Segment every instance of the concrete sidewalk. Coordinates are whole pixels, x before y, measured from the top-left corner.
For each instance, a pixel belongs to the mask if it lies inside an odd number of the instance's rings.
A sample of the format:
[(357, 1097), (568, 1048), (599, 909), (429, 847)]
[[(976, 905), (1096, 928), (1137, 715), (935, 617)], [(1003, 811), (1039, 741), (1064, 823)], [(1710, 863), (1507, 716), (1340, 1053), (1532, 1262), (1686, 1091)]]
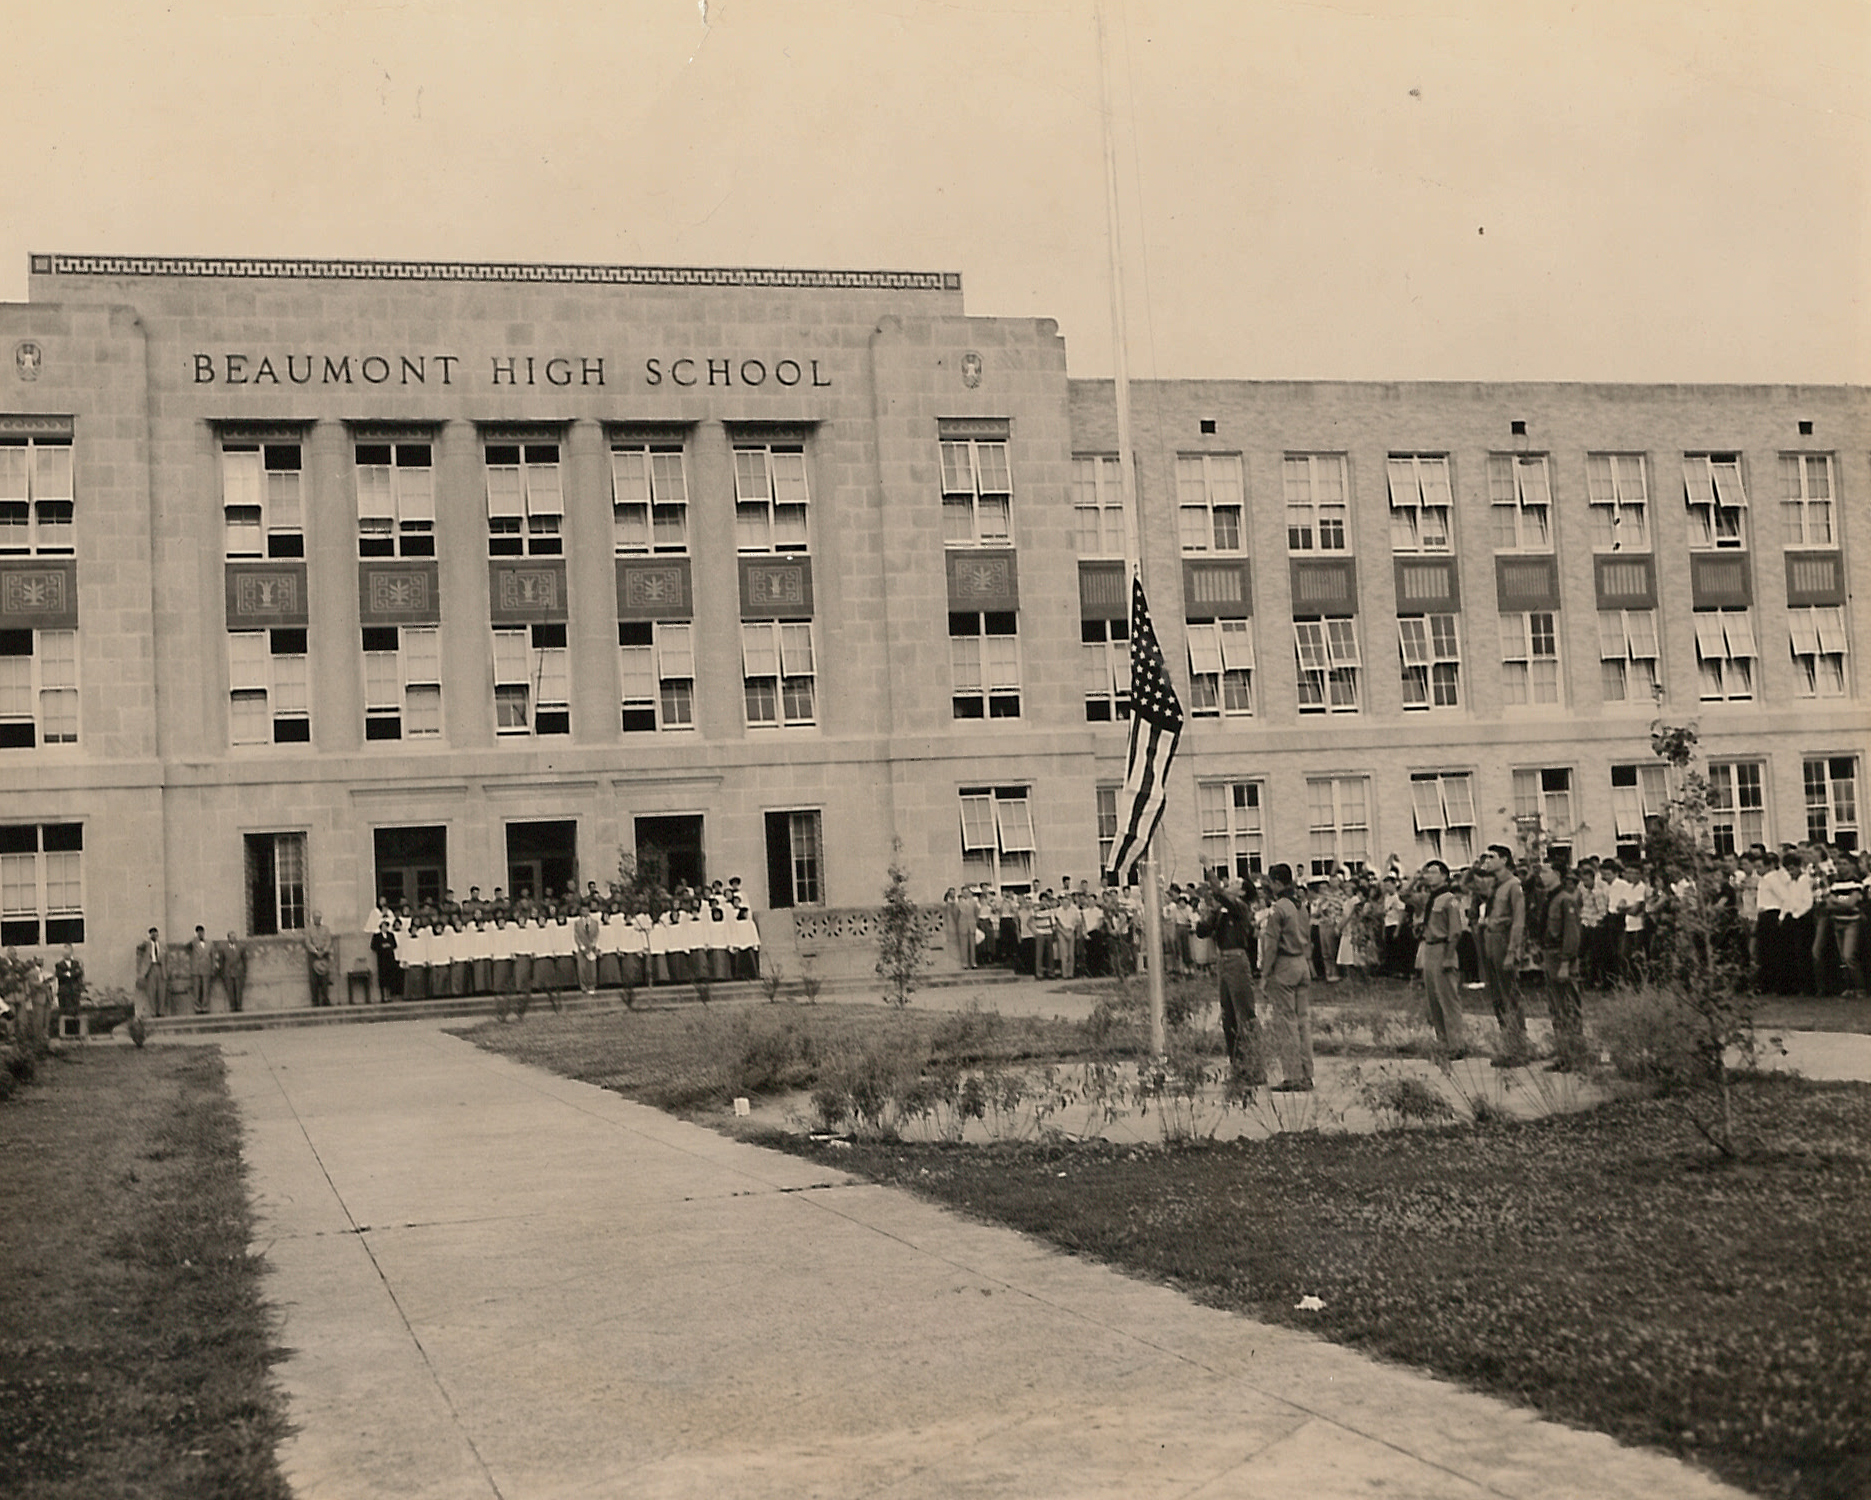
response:
[(1686, 1467), (1296, 1333), (1257, 1324), (799, 1159), (744, 1145), (604, 1092), (485, 1054), (429, 1025), (409, 1023), (246, 1035), (222, 1042), (241, 1115), (275, 1301), (293, 1357), (279, 1369), (299, 1432), (281, 1456), (300, 1500), (424, 1497), (841, 1497), (1350, 1496), (1699, 1497), (1734, 1494)]

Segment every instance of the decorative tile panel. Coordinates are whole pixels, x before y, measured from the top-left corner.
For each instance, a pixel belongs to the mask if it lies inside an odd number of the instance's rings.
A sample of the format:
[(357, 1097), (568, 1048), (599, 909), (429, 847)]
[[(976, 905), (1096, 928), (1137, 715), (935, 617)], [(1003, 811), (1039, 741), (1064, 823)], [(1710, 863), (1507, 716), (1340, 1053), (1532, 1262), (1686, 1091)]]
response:
[(225, 563), (225, 603), (227, 628), (231, 630), (306, 626), (309, 622), (306, 566), (303, 560)]
[(536, 558), (524, 560), (490, 560), (489, 565), (490, 620), (495, 625), (564, 623), (568, 618), (565, 563), (562, 558)]
[(947, 580), (948, 608), (950, 612), (1005, 612), (1017, 610), (1019, 605), (1016, 555), (1012, 549), (951, 549), (945, 553)]
[(739, 558), (739, 581), (742, 619), (809, 618), (813, 615), (813, 597), (811, 559), (804, 555), (759, 555)]
[[(792, 913), (795, 942), (800, 953), (811, 953), (841, 947), (876, 947), (882, 913), (877, 908), (793, 908)], [(916, 921), (925, 947), (940, 948), (946, 943), (946, 914), (942, 907), (924, 907), (917, 908)]]
[(1357, 614), (1357, 595), (1355, 559), (1290, 559), (1292, 613), (1296, 616), (1315, 615), (1345, 617)]
[(1118, 561), (1080, 562), (1078, 575), (1081, 620), (1127, 619), (1129, 603), (1125, 563)]
[(1252, 612), (1250, 571), (1247, 562), (1220, 562), (1185, 560), (1183, 581), (1185, 617), (1197, 619), (1246, 619)]
[(689, 557), (673, 557), (658, 559), (633, 557), (616, 560), (616, 579), (619, 620), (689, 620), (693, 614), (692, 582)]
[(1834, 552), (1789, 552), (1785, 554), (1787, 600), (1788, 606), (1839, 605), (1846, 601), (1841, 555)]
[(1394, 560), (1394, 571), (1397, 609), (1400, 615), (1428, 611), (1454, 611), (1460, 608), (1459, 574), (1453, 557), (1440, 558), (1398, 558)]
[(1627, 556), (1605, 555), (1594, 558), (1594, 580), (1597, 607), (1602, 610), (1637, 608), (1647, 609), (1656, 607), (1654, 560), (1648, 555)]
[(1509, 556), (1495, 558), (1498, 608), (1503, 614), (1531, 610), (1551, 610), (1559, 608), (1560, 602), (1556, 558), (1549, 556)]
[(75, 629), (78, 624), (76, 580), (76, 559), (70, 558), (0, 559), (0, 629)]
[(364, 561), (359, 563), (360, 622), (364, 625), (431, 625), (440, 623), (438, 564), (432, 560), (422, 561)]
[(1747, 553), (1691, 554), (1692, 600), (1694, 607), (1744, 607), (1752, 603), (1751, 574)]

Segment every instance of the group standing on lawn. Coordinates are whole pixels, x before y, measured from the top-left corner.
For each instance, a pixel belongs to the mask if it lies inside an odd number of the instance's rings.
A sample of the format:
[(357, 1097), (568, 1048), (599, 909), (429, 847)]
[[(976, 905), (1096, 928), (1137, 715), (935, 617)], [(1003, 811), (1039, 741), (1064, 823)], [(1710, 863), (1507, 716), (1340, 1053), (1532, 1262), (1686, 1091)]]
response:
[[(1462, 988), (1485, 988), (1498, 1025), (1495, 1065), (1509, 1068), (1536, 1060), (1526, 1027), (1521, 978), (1537, 970), (1553, 1023), (1552, 1071), (1576, 1070), (1585, 1059), (1581, 993), (1645, 981), (1659, 912), (1703, 897), (1635, 856), (1528, 859), (1496, 844), (1463, 870), (1431, 858), (1411, 877), (1393, 855), (1387, 874), (1337, 869), (1297, 882), (1286, 864), (1166, 889), (1161, 911), (1165, 973), (1213, 972), (1217, 977), (1225, 1045), (1246, 1081), (1265, 1082), (1265, 1062), (1257, 1047), (1257, 997), (1289, 1090), (1311, 1086), (1308, 984), (1337, 982), (1344, 973), (1421, 978), (1429, 1021), (1450, 1057), (1465, 1057), (1471, 1048), (1459, 998)], [(1743, 984), (1766, 994), (1863, 996), (1863, 865), (1856, 852), (1827, 844), (1784, 845), (1778, 853), (1758, 844), (1717, 857), (1716, 909), (1707, 925)], [(1000, 964), (1039, 978), (1132, 973), (1139, 967), (1143, 916), (1138, 888), (1092, 890), (1067, 883), (1037, 892), (961, 886), (945, 896), (951, 942), (963, 966)]]

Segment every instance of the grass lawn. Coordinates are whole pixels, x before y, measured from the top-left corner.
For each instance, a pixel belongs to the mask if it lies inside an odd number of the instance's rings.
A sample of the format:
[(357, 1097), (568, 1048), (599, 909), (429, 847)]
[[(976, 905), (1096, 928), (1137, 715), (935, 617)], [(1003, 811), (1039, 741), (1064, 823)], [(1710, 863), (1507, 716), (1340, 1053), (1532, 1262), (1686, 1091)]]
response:
[[(1739, 1089), (1740, 1120), (1757, 1145), (1742, 1161), (1720, 1164), (1668, 1100), (1627, 1101), (1530, 1123), (1371, 1135), (1305, 1135), (1178, 1149), (1046, 1144), (973, 1147), (862, 1141), (835, 1152), (795, 1138), (771, 1141), (1179, 1288), (1194, 1298), (1421, 1366), (1623, 1440), (1666, 1448), (1760, 1494), (1826, 1500), (1871, 1495), (1871, 1280), (1863, 1274), (1871, 1232), (1871, 1087), (1761, 1078)], [(1324, 1311), (1296, 1310), (1304, 1295), (1322, 1298)]]
[[(1198, 1299), (1424, 1367), (1571, 1422), (1676, 1453), (1762, 1494), (1799, 1500), (1871, 1496), (1871, 1175), (1871, 1086), (1748, 1078), (1736, 1090), (1742, 1158), (1721, 1163), (1672, 1100), (1632, 1099), (1538, 1121), (1361, 1135), (1293, 1133), (1267, 1139), (1172, 1148), (1049, 1140), (969, 1146), (864, 1139), (834, 1149), (790, 1135), (761, 1137), (1176, 1287)], [(883, 1045), (928, 1067), (1103, 1056), (1142, 1040), (1134, 1014), (1109, 1025), (837, 1004), (534, 1017), (464, 1031), (481, 1045), (670, 1109), (707, 1111), (734, 1094), (808, 1088), (831, 1057)], [(1342, 988), (1347, 1017), (1400, 1008), (1403, 986)], [(1296, 1310), (1304, 1295), (1323, 1298), (1324, 1311)]]
[(0, 1281), (8, 1292), (0, 1307), (0, 1493), (19, 1500), (109, 1500), (113, 1497), (174, 1497), (178, 1500), (289, 1500), (273, 1453), (286, 1429), (283, 1401), (269, 1380), (269, 1366), (280, 1356), (260, 1291), (261, 1262), (248, 1254), (249, 1222), (236, 1114), (226, 1092), (221, 1057), (211, 1048), (122, 1049), (99, 1046), (62, 1052), (39, 1064), (38, 1079), (0, 1106), (0, 1223)]

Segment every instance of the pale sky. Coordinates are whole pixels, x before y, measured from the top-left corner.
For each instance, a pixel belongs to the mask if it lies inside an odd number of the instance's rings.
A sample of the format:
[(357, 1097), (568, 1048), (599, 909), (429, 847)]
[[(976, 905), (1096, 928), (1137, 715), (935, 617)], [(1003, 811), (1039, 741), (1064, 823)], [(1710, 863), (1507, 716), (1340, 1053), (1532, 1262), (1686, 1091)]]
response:
[[(0, 300), (23, 299), (28, 251), (961, 270), (970, 313), (1057, 318), (1076, 376), (1111, 373), (1110, 311), (1099, 62), (1093, 0), (708, 0), (535, 1), (182, 0), (173, 6), (11, 1), (6, 26), (10, 81), (0, 105), (8, 161), (0, 226)], [(1574, 0), (1364, 0), (1105, 0), (1117, 115), (1131, 370), (1136, 377), (1832, 382), (1871, 380), (1871, 5), (1864, 0)]]

